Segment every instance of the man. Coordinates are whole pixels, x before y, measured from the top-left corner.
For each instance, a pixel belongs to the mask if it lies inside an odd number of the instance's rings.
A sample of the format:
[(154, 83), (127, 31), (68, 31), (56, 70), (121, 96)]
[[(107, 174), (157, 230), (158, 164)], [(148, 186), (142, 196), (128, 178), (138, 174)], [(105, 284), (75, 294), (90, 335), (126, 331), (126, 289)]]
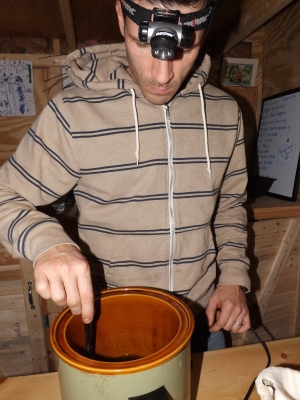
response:
[[(49, 103), (22, 141), (16, 152), (0, 170), (0, 216), (2, 223), (1, 241), (14, 256), (34, 260), (35, 289), (43, 298), (51, 298), (60, 306), (68, 305), (74, 314), (81, 314), (84, 322), (89, 324), (93, 315), (93, 300), (91, 276), (106, 287), (127, 286), (153, 286), (170, 291), (184, 299), (200, 321), (204, 321), (205, 309), (209, 328), (209, 350), (225, 345), (220, 329), (243, 333), (250, 327), (249, 315), (243, 290), (249, 290), (248, 261), (245, 255), (246, 241), (246, 217), (242, 204), (245, 198), (246, 171), (241, 113), (232, 98), (206, 83), (210, 62), (201, 52), (207, 29), (197, 30), (197, 23), (206, 20), (212, 11), (203, 0), (170, 1), (116, 0), (116, 8), (120, 29), (125, 41), (126, 51), (123, 44), (96, 46), (75, 51), (67, 57), (66, 69), (78, 88), (61, 93)], [(181, 19), (193, 27), (188, 45), (181, 47), (177, 42), (174, 55), (171, 48), (161, 49), (157, 59), (153, 42), (140, 38), (137, 17), (140, 12), (148, 18), (143, 28), (148, 35), (147, 24), (156, 20), (163, 26), (175, 9), (178, 21), (170, 27), (181, 29)], [(56, 220), (36, 211), (34, 206), (51, 203), (73, 188), (79, 210), (80, 249), (66, 234)], [(216, 262), (218, 266), (218, 279), (216, 287)]]

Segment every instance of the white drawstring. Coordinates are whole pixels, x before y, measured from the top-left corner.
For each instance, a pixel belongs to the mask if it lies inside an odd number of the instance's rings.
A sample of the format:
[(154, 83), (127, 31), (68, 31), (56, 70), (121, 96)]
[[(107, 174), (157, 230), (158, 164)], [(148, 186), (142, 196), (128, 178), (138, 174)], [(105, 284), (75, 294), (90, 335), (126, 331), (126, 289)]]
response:
[(136, 97), (134, 89), (130, 89), (130, 90), (132, 94), (132, 104), (134, 116), (135, 126), (136, 147), (135, 155), (136, 157), (136, 161), (137, 167), (139, 164), (140, 151), (139, 136), (139, 130), (137, 112), (136, 107), (136, 103), (135, 101)]
[(205, 140), (205, 148), (207, 164), (207, 169), (210, 179), (212, 176), (211, 165), (209, 153), (208, 140), (207, 122), (206, 119), (205, 106), (203, 93), (202, 89), (201, 84), (198, 84), (199, 91), (200, 95), (201, 105), (201, 109), (203, 121), (204, 130)]
[[(206, 119), (205, 106), (203, 93), (202, 88), (200, 83), (198, 86), (200, 95), (201, 105), (201, 109), (203, 121), (205, 141), (205, 148), (207, 163), (207, 169), (210, 179), (212, 176), (211, 165), (209, 153), (208, 140), (207, 122)], [(135, 126), (136, 148), (135, 154), (136, 158), (136, 163), (138, 167), (139, 164), (140, 152), (139, 133), (139, 129), (137, 113), (136, 106), (136, 97), (134, 89), (130, 89), (132, 96), (132, 105), (134, 116)]]

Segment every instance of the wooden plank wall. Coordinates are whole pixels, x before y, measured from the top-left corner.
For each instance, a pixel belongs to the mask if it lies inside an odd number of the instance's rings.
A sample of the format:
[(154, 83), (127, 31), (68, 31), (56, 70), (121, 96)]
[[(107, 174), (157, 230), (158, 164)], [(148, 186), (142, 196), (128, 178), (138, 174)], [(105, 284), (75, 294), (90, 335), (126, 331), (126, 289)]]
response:
[[(263, 68), (263, 98), (265, 98), (281, 92), (300, 87), (300, 76), (299, 72), (300, 58), (299, 44), (300, 42), (300, 2), (297, 1), (292, 4), (283, 12), (266, 24), (265, 29), (264, 47)], [(298, 193), (297, 200), (300, 201), (300, 187)]]
[(13, 259), (5, 249), (0, 244), (0, 377), (33, 374), (32, 354), (29, 341), (28, 326), (26, 318), (23, 290), (22, 283), (22, 279), (19, 260)]
[[(265, 98), (281, 92), (300, 87), (300, 76), (299, 72), (300, 58), (299, 44), (300, 42), (300, 2), (297, 1), (292, 4), (283, 12), (266, 24), (265, 29), (264, 47), (263, 68), (264, 72), (263, 87), (263, 98)], [(300, 189), (297, 196), (300, 201)]]
[[(272, 288), (274, 292), (270, 299), (270, 301), (262, 321), (256, 302), (259, 298), (271, 269), (277, 256), (285, 234), (291, 221), (291, 218), (283, 218), (252, 222), (248, 224), (248, 236), (249, 234), (247, 254), (250, 259), (250, 268), (249, 272), (252, 285), (252, 291), (247, 296), (248, 303), (251, 315), (253, 327), (264, 341), (287, 338), (299, 334), (299, 324), (297, 321), (299, 306), (299, 289), (300, 283), (299, 279), (300, 271), (299, 265), (300, 249), (300, 234), (296, 234), (296, 240), (292, 244), (278, 281)], [(254, 336), (248, 335), (245, 343), (245, 336), (231, 334), (232, 345), (235, 346), (258, 341)], [(295, 217), (296, 224), (300, 219)]]
[(257, 101), (256, 116), (256, 123), (258, 127), (260, 117), (261, 109), (263, 93), (262, 94), (263, 82), (263, 65), (264, 43), (264, 26), (258, 30), (246, 39), (245, 42), (250, 42), (252, 45), (252, 59), (258, 59), (259, 61), (258, 65), (256, 78), (255, 85), (258, 91)]
[[(251, 58), (259, 60), (255, 84), (255, 88), (242, 87), (222, 87), (223, 90), (233, 96), (238, 103), (242, 111), (244, 122), (244, 131), (245, 137), (246, 155), (248, 174), (252, 175), (253, 162), (256, 150), (257, 134), (257, 130), (259, 123), (263, 96), (262, 92), (263, 82), (263, 62), (264, 40), (264, 27), (262, 27), (238, 45), (225, 54), (224, 57), (245, 58)], [(210, 71), (209, 81), (212, 85), (220, 87), (220, 79), (222, 63), (222, 59), (216, 59), (212, 61), (211, 73)]]
[[(256, 121), (258, 127), (259, 123), (262, 103), (263, 98), (294, 88), (300, 87), (300, 76), (299, 72), (300, 58), (299, 44), (300, 42), (300, 1), (295, 1), (268, 22), (261, 28), (249, 36), (244, 42), (252, 44), (252, 58), (259, 58), (259, 63), (256, 81), (256, 86), (258, 90)], [(213, 85), (218, 81), (217, 71), (214, 71), (214, 80)], [(256, 138), (246, 138), (251, 143), (256, 141)], [(299, 189), (298, 200), (300, 200), (300, 191)], [(247, 158), (252, 158), (249, 154)], [(221, 65), (221, 59), (218, 64)], [(248, 149), (248, 153), (252, 151)]]
[(263, 98), (294, 88), (300, 87), (300, 76), (299, 72), (300, 58), (299, 44), (300, 42), (300, 2), (296, 1), (281, 13), (266, 24), (265, 29), (264, 47), (263, 68), (264, 72), (263, 87)]
[[(24, 375), (49, 371), (48, 362), (45, 358), (46, 345), (43, 341), (44, 332), (42, 323), (37, 329), (36, 320), (41, 321), (40, 308), (37, 303), (34, 312), (30, 309), (27, 296), (28, 287), (26, 283), (30, 279), (31, 269), (21, 271), (20, 261), (12, 258), (4, 247), (0, 244), (0, 377)], [(4, 163), (15, 150), (24, 135), (36, 117), (0, 117), (0, 166)], [(55, 81), (61, 72), (60, 67), (33, 68), (34, 80), (34, 91), (37, 115), (41, 112), (50, 99), (62, 88), (59, 84), (51, 90), (48, 89)], [(10, 60), (10, 55), (6, 54), (1, 57)]]

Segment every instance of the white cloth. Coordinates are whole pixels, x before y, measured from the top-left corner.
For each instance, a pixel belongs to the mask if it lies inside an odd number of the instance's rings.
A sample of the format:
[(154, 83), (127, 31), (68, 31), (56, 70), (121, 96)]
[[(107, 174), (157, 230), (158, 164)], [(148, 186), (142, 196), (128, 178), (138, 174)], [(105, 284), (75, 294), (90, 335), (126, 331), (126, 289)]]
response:
[(280, 367), (270, 367), (261, 371), (255, 381), (257, 392), (260, 396), (262, 400), (300, 400), (300, 372), (290, 368)]

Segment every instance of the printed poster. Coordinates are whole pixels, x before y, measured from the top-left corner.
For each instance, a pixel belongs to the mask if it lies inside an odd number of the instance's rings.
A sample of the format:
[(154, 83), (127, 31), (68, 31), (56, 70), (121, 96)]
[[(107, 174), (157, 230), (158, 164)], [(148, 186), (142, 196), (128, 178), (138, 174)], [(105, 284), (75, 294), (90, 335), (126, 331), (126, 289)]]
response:
[(0, 116), (35, 116), (36, 114), (34, 95), (33, 81), (32, 62), (28, 61), (0, 61)]

